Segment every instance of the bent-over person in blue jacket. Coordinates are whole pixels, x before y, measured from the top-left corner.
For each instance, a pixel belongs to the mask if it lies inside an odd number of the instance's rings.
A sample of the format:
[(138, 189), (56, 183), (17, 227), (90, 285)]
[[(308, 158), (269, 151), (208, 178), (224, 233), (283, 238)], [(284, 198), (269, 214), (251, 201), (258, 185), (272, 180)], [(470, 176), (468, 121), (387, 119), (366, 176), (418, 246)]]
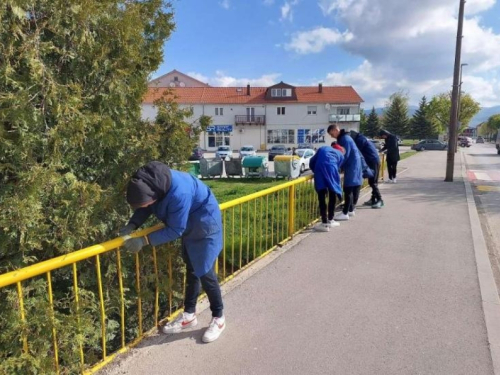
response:
[[(314, 174), (314, 184), (318, 197), (320, 213), (322, 222), (316, 228), (317, 231), (327, 232), (332, 227), (341, 225), (334, 220), (334, 213), (337, 197), (341, 197), (342, 192), (340, 176), (340, 166), (344, 159), (343, 153), (337, 149), (329, 146), (324, 146), (319, 148), (315, 155), (310, 160), (310, 168)], [(325, 201), (328, 195), (328, 208)]]
[(209, 188), (199, 180), (187, 173), (173, 170), (161, 162), (153, 161), (142, 167), (132, 176), (127, 188), (127, 201), (135, 211), (128, 224), (120, 230), (120, 236), (126, 236), (143, 225), (152, 213), (166, 226), (144, 237), (128, 238), (123, 247), (130, 252), (139, 252), (145, 245), (157, 246), (180, 238), (182, 242), (182, 255), (186, 265), (186, 286), (184, 304), (184, 312), (175, 320), (160, 328), (160, 332), (168, 334), (178, 333), (187, 328), (197, 326), (196, 306), (201, 284), (209, 299), (213, 319), (201, 339), (205, 342), (211, 342), (216, 340), (225, 328), (225, 321), (221, 291), (214, 268), (214, 264), (223, 247), (221, 213), (216, 199)]

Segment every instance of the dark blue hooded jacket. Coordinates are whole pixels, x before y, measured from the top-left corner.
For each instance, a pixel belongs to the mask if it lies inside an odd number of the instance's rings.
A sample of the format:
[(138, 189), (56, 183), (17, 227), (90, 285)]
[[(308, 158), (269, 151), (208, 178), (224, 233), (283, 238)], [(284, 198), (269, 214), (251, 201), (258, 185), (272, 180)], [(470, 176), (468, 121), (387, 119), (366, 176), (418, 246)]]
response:
[(344, 159), (344, 157), (341, 152), (329, 146), (324, 146), (319, 148), (315, 155), (310, 160), (310, 168), (314, 174), (314, 182), (316, 191), (327, 189), (333, 191), (337, 194), (341, 194), (342, 192), (339, 168)]
[(350, 134), (354, 141), (357, 147), (361, 153), (365, 160), (368, 165), (375, 165), (380, 163), (379, 153), (372, 142), (366, 138), (363, 134), (355, 132), (356, 131), (351, 131)]

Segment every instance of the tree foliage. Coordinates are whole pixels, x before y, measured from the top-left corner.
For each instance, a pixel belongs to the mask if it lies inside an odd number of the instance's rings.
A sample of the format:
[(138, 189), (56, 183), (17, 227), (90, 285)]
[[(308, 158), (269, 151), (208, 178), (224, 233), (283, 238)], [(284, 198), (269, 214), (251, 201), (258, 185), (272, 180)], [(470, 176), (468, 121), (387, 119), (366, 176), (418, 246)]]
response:
[[(429, 104), (429, 116), (435, 127), (439, 132), (443, 133), (447, 131), (449, 126), (451, 113), (451, 92), (447, 93), (442, 93), (433, 97)], [(473, 99), (471, 95), (466, 93), (461, 95), (459, 119), (460, 124), (459, 133), (468, 127), (471, 119), (480, 111), (480, 106), (478, 102)]]
[[(199, 133), (209, 122), (208, 118), (192, 119), (192, 109), (181, 108), (171, 100), (165, 99), (158, 102), (158, 118), (154, 121), (141, 121), (141, 102), (146, 92), (148, 76), (157, 69), (163, 58), (163, 45), (174, 29), (173, 14), (169, 4), (163, 0), (89, 0), (81, 3), (58, 0), (5, 0), (0, 7), (0, 144), (0, 273), (73, 251), (110, 238), (131, 214), (124, 200), (125, 185), (129, 177), (139, 166), (152, 160), (158, 160), (173, 164), (186, 161)], [(1, 291), (0, 298), (11, 302), (0, 307), (0, 329), (3, 333), (0, 342), (0, 373), (50, 373), (52, 369), (47, 353), (51, 350), (31, 345), (30, 354), (21, 354), (19, 342), (19, 322), (9, 320), (8, 308), (15, 308), (14, 297), (9, 291)], [(82, 296), (95, 295), (95, 268), (87, 267), (81, 270)], [(91, 319), (82, 323), (81, 339), (90, 347), (95, 343), (97, 324)], [(68, 286), (68, 273), (54, 273), (54, 293), (64, 297)], [(36, 336), (38, 330), (47, 329), (46, 314), (38, 312), (30, 321), (30, 333)], [(56, 323), (70, 331), (60, 333), (59, 340), (70, 340), (75, 330), (62, 316)], [(43, 293), (31, 303), (42, 307), (46, 297)], [(103, 262), (104, 275), (114, 266)], [(69, 305), (60, 305), (60, 311), (70, 310)], [(89, 314), (96, 307), (89, 302)]]
[(367, 117), (364, 110), (365, 109), (361, 109), (360, 114), (360, 131), (362, 134), (366, 134), (367, 126)]
[(402, 136), (407, 136), (409, 129), (408, 106), (408, 96), (402, 92), (397, 92), (392, 95), (386, 105), (386, 108), (384, 112), (383, 123), (384, 128), (395, 135)]
[(486, 136), (490, 137), (495, 134), (500, 130), (500, 114), (496, 114), (489, 117), (487, 121), (480, 127), (480, 135)]
[(410, 122), (410, 137), (417, 139), (421, 139), (432, 138), (437, 135), (435, 131), (434, 127), (429, 117), (428, 111), (429, 105), (427, 102), (425, 95), (421, 100), (418, 110), (414, 114)]
[(367, 124), (366, 135), (372, 137), (378, 136), (381, 129), (380, 122), (377, 114), (375, 110), (375, 107), (372, 107), (372, 109), (368, 117)]

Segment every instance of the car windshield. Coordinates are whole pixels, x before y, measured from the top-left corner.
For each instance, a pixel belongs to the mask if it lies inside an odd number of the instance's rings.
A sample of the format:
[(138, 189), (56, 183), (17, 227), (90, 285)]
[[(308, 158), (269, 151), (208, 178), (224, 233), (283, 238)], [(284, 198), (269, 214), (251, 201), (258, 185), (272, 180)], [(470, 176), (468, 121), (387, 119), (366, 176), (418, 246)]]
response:
[(299, 157), (303, 157), (303, 156), (305, 152), (305, 150), (297, 150), (296, 153)]
[(310, 147), (309, 144), (300, 144), (299, 143), (298, 148), (309, 148)]
[(243, 147), (242, 146), (241, 151), (252, 151), (255, 149), (252, 147)]
[(283, 146), (273, 146), (271, 150), (280, 151), (285, 149), (285, 147)]
[(226, 146), (220, 146), (218, 149), (218, 151), (230, 151), (230, 148)]

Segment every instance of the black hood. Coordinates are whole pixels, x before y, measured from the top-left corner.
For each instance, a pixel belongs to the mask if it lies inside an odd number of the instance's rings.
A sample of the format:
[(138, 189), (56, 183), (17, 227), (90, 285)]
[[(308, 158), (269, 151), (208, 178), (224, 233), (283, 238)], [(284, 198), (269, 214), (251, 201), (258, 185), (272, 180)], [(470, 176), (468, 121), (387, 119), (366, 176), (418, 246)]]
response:
[(171, 186), (171, 171), (169, 167), (161, 162), (153, 161), (138, 169), (132, 177), (127, 188), (127, 201), (132, 207), (137, 206), (156, 200), (162, 199), (168, 192)]
[(338, 139), (339, 139), (346, 135), (347, 134), (345, 130), (346, 129), (341, 129), (337, 138)]
[(389, 131), (382, 129), (381, 131), (380, 129), (379, 136), (388, 136), (392, 135)]

